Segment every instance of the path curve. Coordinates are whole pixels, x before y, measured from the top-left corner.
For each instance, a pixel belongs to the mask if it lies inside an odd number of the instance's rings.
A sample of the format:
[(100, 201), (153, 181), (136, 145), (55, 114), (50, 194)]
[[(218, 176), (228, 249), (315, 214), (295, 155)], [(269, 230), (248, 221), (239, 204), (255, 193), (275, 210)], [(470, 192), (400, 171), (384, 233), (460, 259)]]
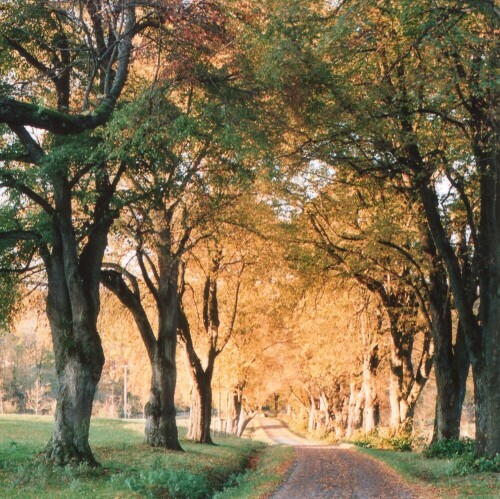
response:
[(262, 427), (269, 439), (276, 443), (294, 446), (296, 451), (296, 459), (291, 469), (288, 479), (272, 497), (272, 499), (352, 498), (361, 499), (375, 498), (388, 499), (412, 499), (424, 496), (407, 486), (396, 472), (382, 463), (350, 448), (350, 445), (325, 445), (310, 441), (295, 435), (291, 432), (279, 421), (267, 418), (260, 421)]

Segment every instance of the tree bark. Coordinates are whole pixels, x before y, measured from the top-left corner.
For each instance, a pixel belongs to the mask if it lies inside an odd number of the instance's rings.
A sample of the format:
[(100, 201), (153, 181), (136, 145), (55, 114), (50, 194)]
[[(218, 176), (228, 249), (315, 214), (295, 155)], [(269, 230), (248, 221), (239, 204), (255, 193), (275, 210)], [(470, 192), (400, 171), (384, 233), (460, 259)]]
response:
[(211, 373), (204, 373), (192, 376), (193, 384), (193, 389), (191, 409), (189, 427), (186, 439), (205, 444), (214, 444), (210, 432), (212, 412), (212, 400)]
[(365, 354), (365, 358), (363, 364), (363, 387), (365, 395), (365, 403), (364, 416), (365, 432), (368, 433), (375, 431), (378, 423), (379, 410), (376, 380), (376, 373), (378, 365), (378, 359), (377, 348), (373, 348), (368, 354)]
[(122, 168), (111, 184), (103, 164), (101, 176), (96, 179), (96, 186), (99, 196), (95, 204), (92, 222), (86, 243), (80, 253), (75, 232), (72, 225), (72, 202), (71, 189), (64, 175), (56, 174), (54, 178), (55, 212), (53, 222), (53, 237), (51, 254), (45, 246), (41, 251), (48, 277), (47, 314), (51, 328), (59, 387), (54, 431), (46, 451), (48, 458), (60, 464), (72, 462), (86, 462), (93, 466), (97, 463), (90, 449), (88, 438), (93, 401), (104, 363), (104, 355), (97, 327), (100, 302), (99, 293), (100, 273), (104, 252), (107, 245), (107, 236), (116, 214), (110, 206)]
[(355, 381), (351, 381), (350, 385), (349, 408), (347, 425), (346, 432), (346, 437), (349, 438), (353, 435), (354, 431), (361, 427), (363, 420), (363, 413), (362, 406), (364, 401), (365, 393), (364, 386), (359, 387)]
[(92, 466), (98, 465), (94, 457), (88, 442), (90, 422), (94, 397), (104, 363), (104, 356), (97, 330), (87, 331), (78, 330), (72, 320), (71, 305), (63, 277), (64, 273), (53, 258), (53, 264), (49, 273), (49, 289), (47, 301), (47, 311), (52, 333), (56, 363), (56, 371), (59, 383), (54, 430), (46, 450), (47, 457), (60, 465), (85, 462)]
[(237, 435), (238, 429), (238, 424), (240, 416), (242, 409), (242, 395), (240, 389), (236, 389), (230, 394), (228, 394), (229, 407), (228, 414), (226, 414), (226, 434)]
[(251, 412), (247, 412), (243, 406), (241, 412), (240, 410), (240, 415), (238, 423), (237, 434), (238, 437), (242, 437), (245, 429), (258, 412), (258, 410), (254, 410)]
[[(363, 363), (362, 367), (363, 373), (363, 381), (362, 388), (364, 392), (364, 418), (365, 432), (368, 433), (374, 432), (378, 424), (379, 414), (377, 387), (376, 377), (379, 363), (378, 350), (379, 348), (373, 328), (368, 324), (367, 317), (367, 313), (365, 310), (361, 322), (361, 336), (363, 347)], [(380, 332), (382, 325), (381, 314), (377, 314), (376, 323), (376, 334)]]
[(437, 387), (436, 408), (433, 438), (432, 440), (436, 441), (460, 438), (460, 425), (463, 403), (465, 396), (466, 381), (469, 370), (469, 364), (464, 334), (459, 324), (455, 345), (452, 345), (452, 334), (451, 325), (441, 329), (435, 336), (435, 360), (434, 367)]
[(175, 358), (175, 347), (165, 341), (163, 350), (159, 345), (155, 352), (152, 364), (152, 375), (149, 401), (146, 405), (144, 410), (146, 422), (145, 427), (145, 443), (153, 447), (160, 447), (177, 451), (182, 451), (178, 438), (178, 431), (176, 421), (176, 410), (174, 402), (176, 379)]
[[(411, 432), (413, 427), (413, 419), (416, 403), (428, 379), (432, 365), (432, 354), (430, 351), (430, 336), (423, 341), (422, 352), (418, 366), (415, 373), (411, 363), (411, 350), (408, 344), (401, 340), (403, 333), (399, 333), (391, 335), (390, 387), (389, 385), (391, 414), (390, 423), (391, 428), (396, 432)], [(407, 340), (413, 341), (409, 337)]]

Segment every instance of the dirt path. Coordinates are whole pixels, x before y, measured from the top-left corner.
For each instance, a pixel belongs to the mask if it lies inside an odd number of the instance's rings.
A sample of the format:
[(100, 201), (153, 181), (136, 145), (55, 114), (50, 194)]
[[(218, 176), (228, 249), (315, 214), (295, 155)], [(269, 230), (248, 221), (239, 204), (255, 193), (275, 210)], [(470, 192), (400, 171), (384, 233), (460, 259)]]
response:
[(422, 497), (422, 495), (410, 489), (394, 471), (383, 464), (346, 446), (332, 446), (318, 444), (296, 436), (278, 421), (270, 419), (262, 419), (261, 424), (267, 436), (276, 443), (292, 445), (296, 448), (296, 460), (291, 470), (290, 476), (280, 489), (273, 495), (271, 499), (354, 498), (381, 498), (385, 499), (398, 498), (406, 499)]

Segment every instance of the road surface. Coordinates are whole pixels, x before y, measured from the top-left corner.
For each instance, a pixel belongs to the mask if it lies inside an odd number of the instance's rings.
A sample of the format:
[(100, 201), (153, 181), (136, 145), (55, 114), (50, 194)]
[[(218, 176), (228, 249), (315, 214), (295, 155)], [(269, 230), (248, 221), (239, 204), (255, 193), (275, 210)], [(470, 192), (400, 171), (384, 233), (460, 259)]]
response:
[(361, 499), (375, 498), (388, 499), (394, 498), (409, 499), (425, 497), (422, 493), (413, 490), (391, 469), (385, 465), (351, 448), (347, 445), (324, 445), (296, 436), (277, 420), (266, 418), (262, 418), (260, 422), (263, 430), (268, 438), (275, 443), (295, 446), (296, 459), (290, 471), (288, 479), (272, 497), (272, 499), (354, 498)]

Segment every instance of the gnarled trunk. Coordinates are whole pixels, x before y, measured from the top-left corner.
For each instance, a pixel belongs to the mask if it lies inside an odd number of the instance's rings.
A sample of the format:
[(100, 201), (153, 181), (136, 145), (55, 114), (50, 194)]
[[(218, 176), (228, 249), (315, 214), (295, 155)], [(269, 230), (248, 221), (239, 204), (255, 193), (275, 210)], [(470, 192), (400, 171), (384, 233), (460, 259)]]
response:
[(47, 457), (60, 465), (71, 463), (85, 462), (92, 466), (98, 465), (88, 443), (90, 422), (94, 397), (104, 363), (104, 357), (100, 342), (96, 341), (93, 345), (80, 343), (74, 340), (75, 334), (71, 327), (55, 329), (54, 315), (49, 312), (49, 316), (57, 346), (55, 350), (56, 360), (56, 370), (59, 383), (54, 430), (46, 450)]
[(97, 319), (100, 305), (99, 296), (100, 267), (107, 242), (107, 234), (114, 216), (107, 211), (114, 189), (103, 177), (97, 184), (102, 187), (101, 196), (96, 205), (93, 226), (84, 249), (78, 254), (78, 246), (72, 226), (71, 194), (65, 181), (59, 179), (56, 199), (59, 215), (53, 225), (53, 245), (51, 254), (47, 250), (42, 253), (48, 276), (47, 313), (51, 330), (59, 384), (54, 431), (46, 450), (47, 457), (61, 465), (74, 462), (85, 462), (91, 465), (97, 464), (88, 442), (90, 422), (94, 397), (104, 363), (104, 355), (97, 327)]

